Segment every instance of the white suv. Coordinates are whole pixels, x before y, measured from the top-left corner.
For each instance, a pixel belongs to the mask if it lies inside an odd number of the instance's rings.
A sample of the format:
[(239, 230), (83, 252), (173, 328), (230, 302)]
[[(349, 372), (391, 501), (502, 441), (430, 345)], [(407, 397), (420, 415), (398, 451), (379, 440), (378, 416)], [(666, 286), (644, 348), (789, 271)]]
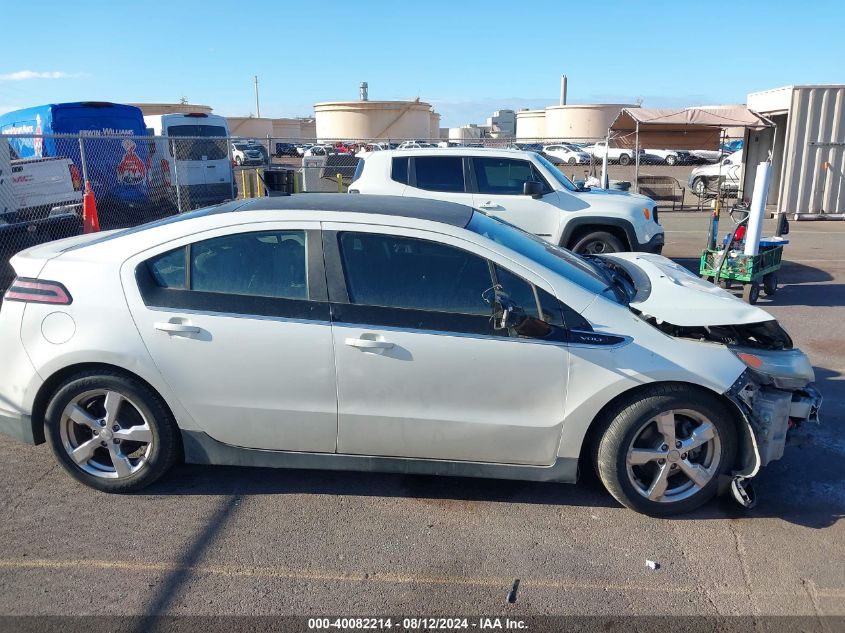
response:
[(664, 230), (658, 222), (656, 203), (645, 196), (617, 191), (579, 188), (546, 159), (535, 152), (477, 148), (437, 148), (378, 152), (369, 156), (359, 165), (349, 193), (384, 194), (436, 199), (469, 205), (533, 233), (552, 243), (583, 254), (598, 254), (627, 251), (645, 251), (659, 254), (664, 244)]

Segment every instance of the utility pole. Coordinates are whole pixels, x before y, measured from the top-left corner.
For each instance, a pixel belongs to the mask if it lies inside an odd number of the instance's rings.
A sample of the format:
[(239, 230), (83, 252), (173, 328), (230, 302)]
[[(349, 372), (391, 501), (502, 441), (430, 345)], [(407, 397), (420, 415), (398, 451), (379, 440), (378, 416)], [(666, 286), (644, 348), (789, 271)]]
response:
[(256, 74), (254, 77), (255, 100), (256, 108), (256, 118), (260, 118), (259, 98), (258, 85), (258, 79)]

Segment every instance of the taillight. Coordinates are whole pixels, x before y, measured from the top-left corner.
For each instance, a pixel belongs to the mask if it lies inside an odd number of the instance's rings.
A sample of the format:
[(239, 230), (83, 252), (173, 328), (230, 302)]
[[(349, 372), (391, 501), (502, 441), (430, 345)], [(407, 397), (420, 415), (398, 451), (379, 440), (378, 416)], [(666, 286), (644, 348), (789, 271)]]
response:
[(68, 305), (72, 303), (72, 297), (63, 284), (58, 282), (25, 278), (16, 278), (6, 292), (3, 300), (60, 305)]
[(71, 163), (69, 166), (69, 170), (74, 190), (77, 191), (82, 191), (82, 179), (79, 171), (75, 164)]
[(160, 163), (160, 167), (162, 175), (163, 185), (169, 187), (171, 184), (169, 161), (165, 159), (161, 159)]

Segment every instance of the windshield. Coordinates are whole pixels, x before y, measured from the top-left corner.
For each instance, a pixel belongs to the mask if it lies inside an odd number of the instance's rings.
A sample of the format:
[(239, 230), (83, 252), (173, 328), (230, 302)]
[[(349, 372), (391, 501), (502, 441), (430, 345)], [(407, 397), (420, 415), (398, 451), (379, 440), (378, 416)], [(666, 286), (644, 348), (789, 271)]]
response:
[(540, 162), (558, 183), (566, 189), (574, 192), (579, 191), (579, 188), (573, 183), (549, 161), (541, 155), (537, 154), (537, 158)]
[(595, 266), (572, 252), (544, 241), (540, 238), (504, 221), (490, 217), (476, 210), (473, 214), (466, 228), (516, 252), (591, 292), (601, 294), (610, 289), (605, 277)]

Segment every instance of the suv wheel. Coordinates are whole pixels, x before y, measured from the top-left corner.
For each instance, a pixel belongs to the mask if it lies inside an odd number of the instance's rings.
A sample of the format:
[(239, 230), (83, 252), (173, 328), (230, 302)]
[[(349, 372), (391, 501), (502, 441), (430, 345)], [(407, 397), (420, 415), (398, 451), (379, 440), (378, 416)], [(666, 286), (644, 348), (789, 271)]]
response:
[(625, 166), (629, 165), (631, 163), (631, 159), (630, 155), (624, 153), (622, 154), (621, 154), (618, 161), (620, 165)]
[(659, 516), (691, 511), (713, 498), (717, 491), (719, 476), (731, 469), (736, 453), (736, 432), (731, 413), (716, 397), (684, 385), (659, 385), (625, 400), (614, 410), (606, 427), (593, 444), (594, 463), (599, 476), (606, 489), (623, 505), (642, 513)]
[(707, 190), (707, 183), (705, 178), (701, 177), (697, 177), (693, 180), (691, 188), (693, 192), (696, 196), (700, 197), (704, 196)]
[(49, 443), (58, 461), (69, 474), (82, 483), (105, 492), (132, 492), (151, 484), (164, 474), (176, 460), (180, 446), (177, 428), (171, 414), (159, 396), (141, 382), (117, 373), (96, 371), (77, 374), (62, 383), (51, 398), (46, 411), (45, 424)]
[(613, 234), (603, 231), (593, 231), (585, 234), (576, 240), (571, 249), (574, 253), (585, 255), (597, 255), (609, 253), (621, 252), (625, 250), (624, 244)]

